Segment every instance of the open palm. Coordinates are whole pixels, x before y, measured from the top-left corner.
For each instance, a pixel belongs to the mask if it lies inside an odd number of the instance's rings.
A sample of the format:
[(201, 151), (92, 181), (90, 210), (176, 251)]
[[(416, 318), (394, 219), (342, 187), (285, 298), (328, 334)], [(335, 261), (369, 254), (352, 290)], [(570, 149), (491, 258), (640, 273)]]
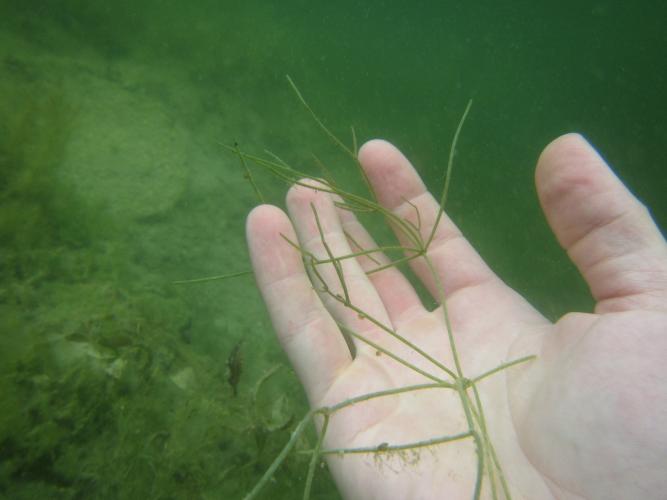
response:
[[(247, 232), (255, 274), (278, 336), (306, 390), (312, 407), (330, 407), (356, 396), (441, 380), (452, 381), (459, 371), (471, 380), (508, 361), (535, 354), (538, 358), (475, 382), (495, 456), (486, 456), (502, 465), (507, 485), (514, 498), (657, 498), (667, 487), (667, 431), (656, 423), (667, 421), (667, 313), (667, 247), (644, 208), (632, 197), (583, 138), (569, 134), (549, 145), (538, 163), (537, 182), (541, 203), (556, 235), (586, 279), (597, 302), (596, 314), (572, 314), (553, 325), (501, 281), (487, 266), (448, 218), (437, 219), (438, 205), (407, 160), (389, 143), (373, 140), (360, 149), (359, 159), (381, 204), (417, 229), (427, 241), (437, 220), (437, 226), (426, 258), (411, 259), (411, 268), (438, 301), (443, 290), (458, 355), (454, 357), (442, 308), (428, 312), (407, 279), (394, 266), (368, 274), (389, 261), (379, 252), (318, 266), (316, 275), (308, 277), (302, 256), (285, 240), (298, 241), (303, 253), (321, 261), (377, 247), (352, 212), (341, 208), (328, 193), (295, 185), (286, 198), (291, 220), (279, 209), (264, 204), (249, 214)], [(324, 448), (348, 450), (345, 454), (328, 454), (329, 466), (344, 497), (357, 499), (470, 498), (476, 484), (478, 460), (475, 441), (468, 434), (470, 419), (456, 390), (437, 387), (363, 401), (337, 411), (328, 422)], [(462, 438), (405, 451), (382, 452), (450, 435)], [(411, 246), (404, 231), (397, 231), (402, 246)], [(348, 453), (352, 449), (377, 451), (373, 453)], [(491, 496), (491, 486), (486, 486), (482, 496)], [(433, 358), (435, 363), (416, 351), (415, 347)], [(409, 342), (411, 346), (391, 335), (391, 331)]]

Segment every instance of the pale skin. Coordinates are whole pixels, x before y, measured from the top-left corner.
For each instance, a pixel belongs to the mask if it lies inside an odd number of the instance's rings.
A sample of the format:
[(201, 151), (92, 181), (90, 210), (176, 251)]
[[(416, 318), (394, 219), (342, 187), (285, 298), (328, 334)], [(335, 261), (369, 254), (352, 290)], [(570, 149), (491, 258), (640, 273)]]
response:
[[(492, 272), (448, 217), (441, 218), (427, 255), (444, 287), (447, 306), (463, 372), (470, 379), (502, 363), (535, 353), (536, 359), (493, 375), (477, 384), (492, 441), (514, 499), (664, 499), (667, 482), (667, 245), (645, 207), (628, 191), (592, 147), (580, 135), (567, 134), (549, 144), (539, 158), (535, 176), (539, 200), (555, 236), (586, 280), (596, 303), (594, 313), (571, 312), (552, 324)], [(354, 357), (341, 334), (340, 323), (435, 375), (448, 376), (369, 321), (325, 293), (309, 279), (300, 254), (282, 238), (281, 233), (321, 259), (328, 258), (315, 222), (311, 203), (317, 211), (330, 250), (338, 256), (376, 245), (352, 213), (335, 207), (330, 194), (295, 185), (286, 196), (290, 218), (278, 208), (266, 204), (253, 209), (247, 220), (247, 235), (255, 275), (279, 339), (305, 389), (312, 408), (328, 406), (365, 393), (423, 383), (428, 380), (357, 339)], [(472, 438), (426, 448), (416, 457), (362, 455), (330, 456), (327, 461), (343, 497), (350, 499), (467, 499), (473, 496), (477, 459)], [(324, 448), (347, 448), (396, 445), (467, 431), (459, 396), (450, 389), (430, 389), (360, 403), (331, 416)], [(454, 370), (454, 364), (441, 309), (427, 311), (407, 279), (395, 267), (367, 275), (378, 263), (366, 257), (342, 261), (351, 302)], [(424, 239), (429, 235), (439, 207), (407, 159), (392, 144), (374, 139), (360, 148), (359, 159), (382, 206), (417, 225), (417, 208)], [(439, 287), (423, 258), (412, 260), (411, 268), (437, 300)], [(320, 269), (334, 293), (342, 293), (330, 264)], [(487, 475), (481, 498), (492, 498)], [(343, 230), (357, 242), (348, 241)]]

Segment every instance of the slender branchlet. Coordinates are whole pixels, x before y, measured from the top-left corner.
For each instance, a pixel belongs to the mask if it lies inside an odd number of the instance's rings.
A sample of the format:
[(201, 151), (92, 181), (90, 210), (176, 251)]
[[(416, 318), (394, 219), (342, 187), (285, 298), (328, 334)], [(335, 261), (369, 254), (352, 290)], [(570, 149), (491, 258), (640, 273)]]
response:
[(240, 153), (239, 145), (236, 141), (234, 144), (234, 148), (245, 172), (244, 177), (248, 180), (257, 196), (260, 203), (265, 203), (265, 199), (253, 177), (252, 173), (247, 164), (244, 157)]
[(251, 275), (253, 271), (247, 270), (238, 272), (200, 278), (172, 281), (172, 284), (191, 284), (208, 282), (213, 281), (224, 280), (228, 279), (242, 276)]
[(473, 435), (470, 431), (452, 435), (442, 436), (414, 442), (394, 445), (387, 443), (381, 443), (377, 445), (365, 447), (325, 449), (320, 452), (323, 455), (364, 454), (371, 453), (380, 454), (430, 447), (442, 444), (460, 440), (472, 437)]
[(428, 239), (425, 246), (428, 248), (434, 237), (440, 221), (444, 212), (444, 208), (446, 203), (451, 179), (453, 165), (453, 161), (460, 133), (472, 105), (472, 100), (469, 100), (464, 112), (459, 122), (450, 146), (450, 148), (444, 184), (440, 200), (440, 207)]
[(334, 255), (327, 242), (320, 222), (319, 216), (315, 207), (311, 202), (311, 208), (313, 213), (320, 238), (324, 248), (336, 273), (344, 295), (344, 302), (346, 305), (351, 304), (350, 298), (341, 263)]
[[(304, 98), (299, 90), (292, 80), (289, 75), (286, 75), (287, 80), (301, 103), (306, 109), (314, 120), (328, 137), (343, 151), (349, 155), (352, 159), (356, 161), (356, 145), (354, 146), (354, 150), (349, 149), (343, 142), (339, 140), (337, 136), (331, 132), (315, 113)], [(356, 139), (353, 140), (356, 144)]]

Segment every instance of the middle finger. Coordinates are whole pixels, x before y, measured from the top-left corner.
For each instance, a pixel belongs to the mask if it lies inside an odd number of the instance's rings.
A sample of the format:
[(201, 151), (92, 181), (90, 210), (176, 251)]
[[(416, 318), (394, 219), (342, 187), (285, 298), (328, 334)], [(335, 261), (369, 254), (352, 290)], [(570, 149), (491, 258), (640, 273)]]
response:
[[(337, 259), (353, 253), (343, 230), (331, 195), (321, 190), (326, 188), (322, 183), (308, 179), (291, 188), (287, 196), (287, 207), (298, 237), (301, 249), (315, 258), (315, 262), (308, 262), (308, 255), (305, 259), (315, 288), (320, 295), (324, 304), (336, 320), (347, 328), (388, 349), (395, 348), (396, 341), (385, 329), (393, 330), (393, 326), (380, 297), (355, 257), (337, 260), (337, 268), (332, 262), (320, 263), (316, 262), (329, 260), (332, 255)], [(354, 345), (358, 353), (374, 349), (358, 339), (354, 339)]]

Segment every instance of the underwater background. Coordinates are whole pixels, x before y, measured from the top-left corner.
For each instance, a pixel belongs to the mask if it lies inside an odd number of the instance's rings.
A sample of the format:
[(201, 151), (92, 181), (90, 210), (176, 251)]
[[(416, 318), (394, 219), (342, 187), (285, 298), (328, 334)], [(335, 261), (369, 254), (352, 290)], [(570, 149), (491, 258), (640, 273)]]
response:
[[(440, 190), (452, 135), (469, 98), (475, 100), (457, 148), (448, 212), (494, 270), (549, 318), (593, 308), (587, 288), (554, 239), (539, 209), (532, 179), (536, 160), (546, 143), (568, 130), (584, 133), (651, 212), (661, 228), (667, 227), (666, 81), (667, 3), (654, 1), (479, 2), (175, 1), (0, 0), (0, 498), (97, 498), (192, 499), (239, 498), (252, 487), (277, 454), (306, 408), (302, 391), (276, 341), (251, 275), (181, 286), (172, 282), (249, 270), (244, 238), (244, 216), (258, 201), (236, 157), (221, 145), (238, 143), (247, 152), (263, 154), (266, 148), (292, 165), (318, 175), (315, 153), (343, 185), (361, 186), (358, 174), (304, 111), (284, 78), (288, 73), (319, 116), (348, 145), (353, 124), (360, 142), (375, 137), (387, 138), (401, 148), (436, 193)], [(300, 497), (309, 457), (293, 453), (264, 493), (272, 499)], [(287, 186), (260, 172), (253, 173), (268, 201), (281, 205)], [(338, 495), (324, 467), (316, 476), (313, 499), (336, 499)]]

